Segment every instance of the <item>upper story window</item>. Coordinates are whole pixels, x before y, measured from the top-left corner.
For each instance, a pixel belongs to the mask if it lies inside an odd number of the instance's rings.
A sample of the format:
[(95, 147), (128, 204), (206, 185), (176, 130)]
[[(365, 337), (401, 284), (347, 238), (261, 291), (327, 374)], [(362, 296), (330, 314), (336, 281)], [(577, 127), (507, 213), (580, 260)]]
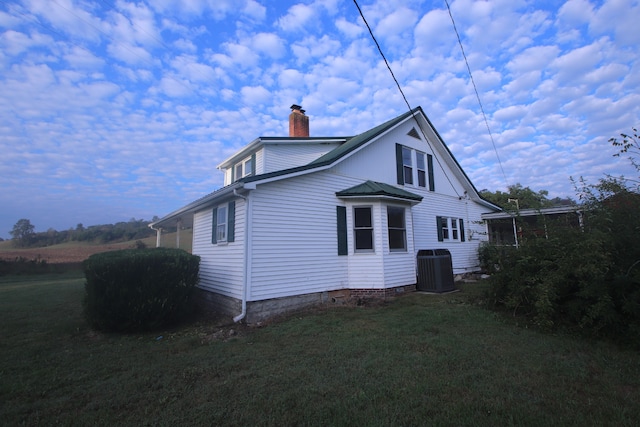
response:
[[(433, 160), (433, 156), (396, 143), (396, 153), (397, 183), (400, 185), (414, 185), (415, 181), (419, 187), (429, 187), (429, 191), (435, 191)], [(414, 177), (413, 159), (415, 154), (415, 162), (416, 166), (415, 171), (416, 176)]]
[(426, 175), (425, 158), (425, 154), (417, 151), (416, 154), (416, 165), (418, 182), (418, 186), (422, 187), (426, 187)]
[(405, 184), (413, 184), (413, 179), (412, 156), (412, 150), (406, 147), (402, 147), (402, 153), (403, 175)]
[(232, 183), (244, 177), (256, 174), (255, 173), (255, 164), (256, 166), (255, 157), (255, 153), (249, 158), (244, 160), (234, 165), (231, 170), (232, 174)]
[(372, 252), (374, 248), (373, 224), (372, 219), (372, 207), (368, 206), (364, 207), (354, 207), (353, 214), (354, 212), (354, 246), (356, 252)]

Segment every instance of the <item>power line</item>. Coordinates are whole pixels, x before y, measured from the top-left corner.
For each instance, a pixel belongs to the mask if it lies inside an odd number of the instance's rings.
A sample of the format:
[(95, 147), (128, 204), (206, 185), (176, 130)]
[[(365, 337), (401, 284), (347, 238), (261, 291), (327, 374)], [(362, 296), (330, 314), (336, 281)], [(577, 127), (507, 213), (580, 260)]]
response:
[(448, 0), (445, 0), (449, 15), (452, 22), (453, 26), (464, 60), (476, 95), (484, 121), (488, 131), (501, 171), (507, 187), (509, 187), (509, 184), (505, 174), (499, 154), (491, 131), (489, 125), (481, 100), (480, 96), (467, 59), (455, 21), (452, 14)]
[[(356, 0), (353, 0), (371, 36), (392, 77), (395, 82), (398, 89), (401, 94), (408, 109), (426, 141), (428, 142), (428, 139), (424, 130), (421, 124), (417, 119), (403, 91), (401, 86), (395, 76), (387, 60), (364, 15)], [(458, 197), (460, 197), (460, 195), (457, 191), (455, 186), (450, 179), (439, 159), (439, 156), (435, 154), (432, 147), (428, 144), (437, 162), (443, 171), (447, 180)]]

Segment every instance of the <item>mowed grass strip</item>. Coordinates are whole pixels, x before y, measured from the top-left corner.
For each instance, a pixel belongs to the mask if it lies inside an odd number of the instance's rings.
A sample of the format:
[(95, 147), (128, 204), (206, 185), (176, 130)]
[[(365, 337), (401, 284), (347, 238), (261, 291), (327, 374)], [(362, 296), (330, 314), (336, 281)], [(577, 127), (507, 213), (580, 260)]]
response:
[(469, 301), (480, 285), (468, 285), (459, 293), (443, 296), (409, 294), (387, 302), (363, 307), (336, 307), (297, 314), (259, 328), (193, 322), (178, 329), (142, 335), (108, 335), (89, 330), (82, 317), (83, 278), (77, 275), (0, 277), (0, 416), (4, 425), (324, 425), (341, 426), (364, 425), (636, 425), (640, 415), (640, 355), (602, 342), (591, 342), (570, 337), (546, 335), (517, 327)]

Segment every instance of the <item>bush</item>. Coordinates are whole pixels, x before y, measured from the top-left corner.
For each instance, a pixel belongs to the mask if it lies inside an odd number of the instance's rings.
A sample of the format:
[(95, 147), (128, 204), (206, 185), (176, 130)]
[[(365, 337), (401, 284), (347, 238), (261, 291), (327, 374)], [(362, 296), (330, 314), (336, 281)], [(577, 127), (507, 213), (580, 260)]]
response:
[(640, 248), (636, 243), (640, 238), (640, 195), (617, 189), (613, 195), (608, 193), (599, 197), (590, 197), (585, 204), (583, 228), (551, 225), (544, 236), (529, 235), (521, 241), (519, 249), (486, 246), (479, 249), (480, 259), (493, 268), (488, 299), (494, 308), (507, 310), (513, 315), (525, 318), (529, 323), (545, 329), (564, 327), (587, 335), (614, 338), (633, 346), (640, 346)]
[(90, 325), (98, 330), (125, 332), (150, 330), (173, 325), (183, 319), (190, 312), (192, 292), (198, 281), (199, 265), (200, 258), (179, 249), (155, 248), (151, 249), (130, 249), (94, 254), (82, 263), (86, 278), (85, 313)]

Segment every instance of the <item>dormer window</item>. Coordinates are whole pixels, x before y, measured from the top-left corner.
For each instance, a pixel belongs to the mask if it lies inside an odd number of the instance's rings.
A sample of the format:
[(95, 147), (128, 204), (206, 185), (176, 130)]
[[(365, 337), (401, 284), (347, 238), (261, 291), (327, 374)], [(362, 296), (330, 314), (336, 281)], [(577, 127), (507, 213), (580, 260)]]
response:
[(255, 154), (250, 157), (239, 162), (233, 166), (232, 171), (232, 181), (234, 182), (246, 176), (255, 175)]

